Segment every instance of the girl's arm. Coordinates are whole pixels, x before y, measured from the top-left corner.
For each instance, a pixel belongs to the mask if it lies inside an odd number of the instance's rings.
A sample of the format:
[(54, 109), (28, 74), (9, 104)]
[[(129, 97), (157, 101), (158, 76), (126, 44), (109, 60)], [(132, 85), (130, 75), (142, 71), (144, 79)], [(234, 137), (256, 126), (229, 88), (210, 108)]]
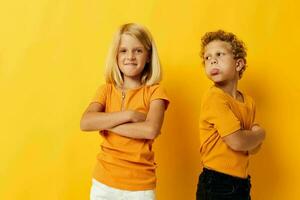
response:
[(164, 116), (164, 114), (166, 107), (164, 100), (160, 99), (155, 99), (157, 100), (153, 100), (150, 104), (150, 108), (145, 121), (133, 123), (127, 123), (119, 125), (109, 129), (108, 130), (123, 136), (138, 139), (153, 139), (159, 135), (161, 127), (163, 122)]
[(115, 112), (107, 113), (103, 112), (105, 107), (101, 104), (95, 102), (90, 104), (86, 110), (83, 115), (80, 123), (80, 127), (82, 131), (99, 131), (111, 128), (121, 124), (129, 122), (133, 122), (144, 121), (146, 117), (145, 114), (139, 113), (140, 112), (130, 111)]

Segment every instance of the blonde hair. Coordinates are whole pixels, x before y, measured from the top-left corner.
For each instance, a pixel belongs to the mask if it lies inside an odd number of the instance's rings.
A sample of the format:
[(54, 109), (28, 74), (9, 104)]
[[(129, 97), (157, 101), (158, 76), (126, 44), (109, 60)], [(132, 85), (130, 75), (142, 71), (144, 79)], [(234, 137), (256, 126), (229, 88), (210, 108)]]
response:
[(141, 84), (146, 85), (152, 85), (160, 82), (162, 76), (162, 72), (160, 63), (155, 43), (149, 31), (144, 27), (138, 24), (132, 23), (121, 25), (115, 34), (111, 45), (109, 51), (105, 66), (106, 70), (105, 74), (106, 82), (108, 83), (112, 83), (117, 86), (121, 87), (124, 81), (120, 70), (117, 63), (117, 58), (121, 37), (123, 34), (127, 34), (139, 40), (143, 45), (149, 54), (150, 61), (146, 63), (143, 71), (141, 77)]

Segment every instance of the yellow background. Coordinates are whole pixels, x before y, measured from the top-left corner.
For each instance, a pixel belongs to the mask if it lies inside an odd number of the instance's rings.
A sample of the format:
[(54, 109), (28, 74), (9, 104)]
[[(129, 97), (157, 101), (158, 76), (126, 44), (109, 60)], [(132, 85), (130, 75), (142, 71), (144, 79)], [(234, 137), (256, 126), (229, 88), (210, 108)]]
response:
[(48, 0), (0, 1), (0, 85), (1, 97), (0, 110), (1, 114), (0, 165), (0, 199), (6, 200), (25, 199), (63, 200), (74, 199), (88, 199), (92, 171), (101, 139), (97, 133), (82, 133), (78, 127), (81, 115), (95, 92), (98, 85), (104, 83), (103, 66), (113, 34), (118, 26), (127, 22), (135, 22), (143, 24), (149, 28), (155, 38), (164, 70), (164, 84), (171, 99), (171, 103), (166, 115), (162, 134), (155, 143), (156, 159), (159, 165), (157, 194), (159, 200), (190, 200), (194, 199), (198, 175), (201, 169), (198, 150), (198, 119), (201, 96), (206, 88), (211, 84), (204, 75), (199, 56), (200, 38), (206, 31), (212, 31), (220, 28), (236, 33), (248, 46), (248, 66), (239, 86), (256, 100), (258, 120), (267, 131), (267, 139), (260, 153), (252, 158), (250, 168), (252, 179), (252, 196), (254, 200), (299, 199), (300, 159), (299, 115), (300, 111), (299, 61), (300, 57), (299, 5), (298, 1), (260, 0), (243, 1), (239, 0), (179, 0), (149, 0), (145, 1), (129, 0), (124, 1)]

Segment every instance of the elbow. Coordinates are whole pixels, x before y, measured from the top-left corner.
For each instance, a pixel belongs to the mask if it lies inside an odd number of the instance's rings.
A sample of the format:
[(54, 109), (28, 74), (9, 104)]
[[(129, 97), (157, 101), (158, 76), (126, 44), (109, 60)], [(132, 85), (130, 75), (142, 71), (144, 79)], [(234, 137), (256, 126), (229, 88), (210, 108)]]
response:
[(247, 151), (247, 143), (249, 142), (242, 137), (242, 133), (240, 131), (236, 131), (236, 132), (224, 137), (223, 140), (228, 146), (230, 148), (235, 151)]
[(87, 131), (87, 128), (85, 122), (82, 120), (81, 119), (80, 126), (80, 130), (83, 131)]
[(90, 131), (90, 128), (87, 121), (85, 119), (81, 119), (80, 124), (80, 130), (83, 131)]
[(235, 139), (224, 140), (224, 141), (232, 150), (237, 151), (245, 151), (245, 146), (244, 142), (240, 139), (234, 138)]
[(94, 122), (87, 118), (85, 119), (86, 118), (82, 118), (80, 122), (80, 130), (83, 131), (87, 132), (96, 131), (101, 131), (105, 129), (98, 127), (95, 126)]
[(247, 151), (246, 147), (245, 149), (245, 143), (244, 145), (243, 141), (235, 141), (233, 142), (227, 142), (227, 144), (232, 150), (237, 151)]
[(147, 139), (153, 140), (154, 139), (160, 134), (160, 129), (156, 127), (152, 126), (150, 126), (148, 130), (148, 132), (146, 138)]
[(239, 143), (235, 143), (233, 144), (229, 144), (229, 146), (232, 150), (237, 151), (242, 151), (242, 145)]

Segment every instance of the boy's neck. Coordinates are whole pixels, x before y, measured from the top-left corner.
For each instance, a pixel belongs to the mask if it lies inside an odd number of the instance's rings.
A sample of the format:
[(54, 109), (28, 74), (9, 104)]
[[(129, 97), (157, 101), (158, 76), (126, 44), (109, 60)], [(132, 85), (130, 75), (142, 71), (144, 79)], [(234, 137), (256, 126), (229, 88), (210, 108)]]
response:
[(224, 83), (215, 83), (215, 86), (223, 90), (223, 91), (227, 93), (235, 99), (237, 99), (237, 89), (238, 81), (236, 80), (233, 81)]

